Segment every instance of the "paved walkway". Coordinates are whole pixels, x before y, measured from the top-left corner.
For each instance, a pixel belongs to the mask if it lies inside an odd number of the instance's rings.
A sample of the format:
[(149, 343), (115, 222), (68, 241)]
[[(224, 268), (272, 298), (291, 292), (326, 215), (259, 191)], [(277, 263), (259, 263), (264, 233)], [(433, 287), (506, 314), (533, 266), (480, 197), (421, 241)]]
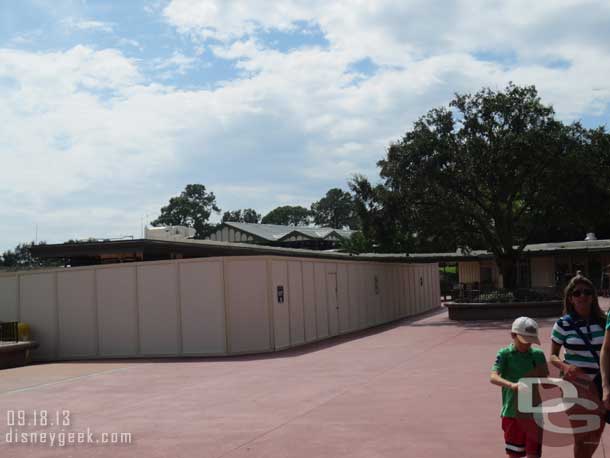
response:
[[(55, 363), (0, 371), (0, 457), (172, 457), (236, 458), (240, 457), (325, 458), (425, 457), (430, 458), (504, 456), (499, 414), (500, 390), (487, 381), (496, 350), (510, 341), (509, 322), (492, 322), (464, 325), (450, 322), (443, 310), (422, 318), (381, 327), (352, 337), (344, 337), (271, 356), (212, 359)], [(7, 413), (13, 410), (23, 410), (32, 424), (35, 411), (47, 411), (51, 423), (65, 418), (62, 412), (68, 409), (70, 426), (63, 431), (124, 432), (132, 433), (132, 445), (74, 445), (64, 449), (47, 445), (5, 444)], [(554, 320), (541, 320), (543, 348), (548, 354), (550, 329)], [(546, 449), (546, 456), (572, 457), (569, 447)], [(19, 432), (58, 432), (61, 427), (18, 427)], [(610, 442), (605, 438), (605, 445), (610, 455)], [(595, 456), (604, 456), (601, 449)]]

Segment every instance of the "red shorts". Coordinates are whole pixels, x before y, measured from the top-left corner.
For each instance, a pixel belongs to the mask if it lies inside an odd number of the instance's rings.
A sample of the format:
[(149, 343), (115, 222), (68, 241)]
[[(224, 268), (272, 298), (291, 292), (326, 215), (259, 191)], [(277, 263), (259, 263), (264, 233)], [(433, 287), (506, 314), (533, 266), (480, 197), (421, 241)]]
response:
[(541, 457), (542, 447), (542, 430), (533, 419), (527, 418), (516, 418), (502, 417), (502, 428), (504, 433), (506, 453), (512, 457), (535, 456)]

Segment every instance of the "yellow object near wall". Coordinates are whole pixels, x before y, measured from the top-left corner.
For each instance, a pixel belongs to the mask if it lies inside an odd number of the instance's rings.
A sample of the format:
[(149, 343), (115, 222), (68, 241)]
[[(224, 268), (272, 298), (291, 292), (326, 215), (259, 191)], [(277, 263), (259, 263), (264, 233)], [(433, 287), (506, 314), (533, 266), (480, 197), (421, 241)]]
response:
[(18, 329), (19, 341), (30, 341), (31, 339), (30, 328), (29, 324), (20, 322), (18, 324)]

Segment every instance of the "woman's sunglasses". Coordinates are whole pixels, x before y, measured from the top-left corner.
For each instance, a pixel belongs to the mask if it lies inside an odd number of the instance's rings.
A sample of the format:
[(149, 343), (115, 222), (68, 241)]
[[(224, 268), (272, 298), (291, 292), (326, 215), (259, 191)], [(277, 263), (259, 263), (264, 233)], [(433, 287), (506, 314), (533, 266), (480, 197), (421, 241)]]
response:
[(588, 296), (592, 296), (593, 294), (593, 290), (591, 289), (577, 289), (572, 292), (572, 296), (575, 297), (580, 297), (581, 295)]

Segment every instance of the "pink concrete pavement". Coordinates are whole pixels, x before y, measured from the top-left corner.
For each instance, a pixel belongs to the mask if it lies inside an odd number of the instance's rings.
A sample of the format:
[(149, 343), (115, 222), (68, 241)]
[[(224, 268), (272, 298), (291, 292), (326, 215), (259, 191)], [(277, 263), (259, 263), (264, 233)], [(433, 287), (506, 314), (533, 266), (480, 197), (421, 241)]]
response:
[[(509, 321), (463, 325), (450, 322), (442, 309), (425, 317), (395, 324), (274, 355), (241, 358), (57, 363), (0, 371), (0, 456), (8, 458), (69, 457), (194, 457), (217, 458), (257, 457), (300, 458), (348, 457), (352, 458), (399, 457), (445, 458), (451, 456), (487, 457), (504, 455), (499, 415), (501, 391), (487, 382), (496, 350), (509, 342)], [(34, 411), (46, 410), (54, 421), (56, 411), (70, 410), (70, 431), (125, 432), (132, 433), (132, 445), (76, 445), (62, 448), (45, 445), (5, 444), (8, 410), (24, 410), (32, 423)], [(554, 320), (541, 320), (543, 348), (548, 354), (550, 329)], [(545, 449), (545, 455), (560, 458), (572, 456), (570, 447)], [(59, 427), (20, 427), (18, 432), (61, 431)], [(605, 438), (605, 447), (610, 451), (610, 442)], [(595, 456), (604, 456), (601, 448)]]

